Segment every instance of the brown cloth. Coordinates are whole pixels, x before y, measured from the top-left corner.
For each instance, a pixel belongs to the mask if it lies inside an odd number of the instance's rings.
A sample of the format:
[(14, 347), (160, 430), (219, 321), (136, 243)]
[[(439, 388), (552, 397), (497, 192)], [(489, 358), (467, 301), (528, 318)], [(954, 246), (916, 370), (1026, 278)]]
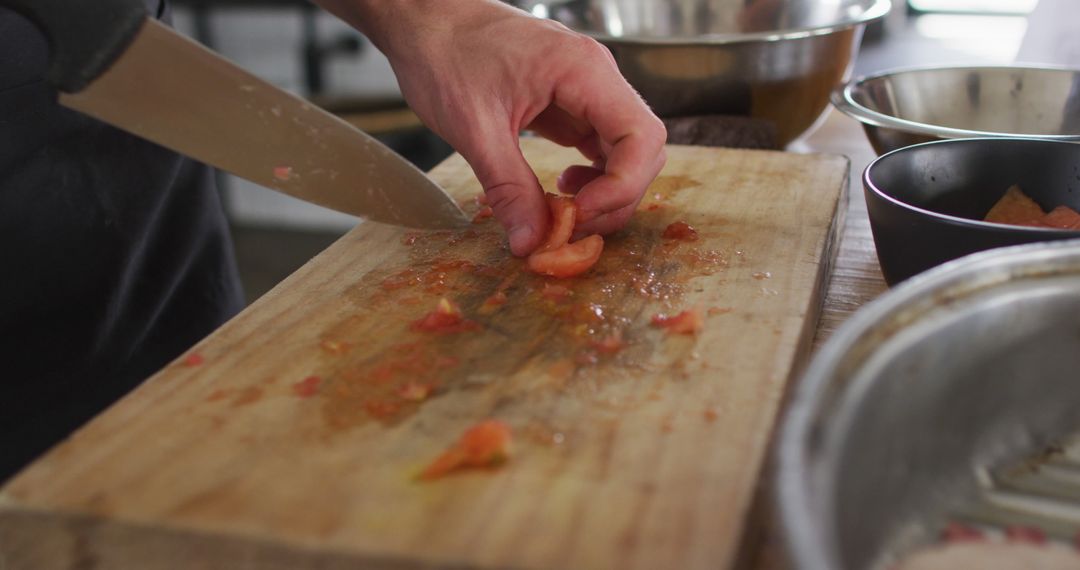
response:
[(776, 126), (770, 121), (747, 117), (720, 115), (704, 115), (662, 119), (668, 131), (668, 143), (675, 144), (752, 149), (778, 150)]

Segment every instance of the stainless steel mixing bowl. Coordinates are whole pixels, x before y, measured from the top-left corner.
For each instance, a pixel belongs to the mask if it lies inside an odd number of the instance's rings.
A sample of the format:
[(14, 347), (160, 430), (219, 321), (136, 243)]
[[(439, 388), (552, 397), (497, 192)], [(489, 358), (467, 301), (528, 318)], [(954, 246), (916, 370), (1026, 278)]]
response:
[(986, 67), (924, 67), (895, 70), (852, 80), (834, 92), (832, 102), (839, 110), (861, 122), (872, 145), (879, 154), (917, 143), (950, 138), (1024, 136), (1080, 142), (1080, 70), (1054, 67), (1022, 66), (990, 66)]
[(633, 0), (533, 0), (518, 3), (535, 15), (551, 18), (600, 41), (610, 49), (625, 77), (661, 118), (710, 114), (746, 116), (767, 120), (775, 126), (779, 144), (785, 145), (810, 129), (827, 108), (830, 93), (848, 77), (865, 23), (884, 16), (891, 6), (887, 0)]
[(1080, 427), (1080, 320), (1080, 244), (1079, 240), (1011, 247), (962, 258), (911, 279), (856, 313), (822, 348), (799, 383), (784, 420), (779, 447), (778, 498), (790, 556), (797, 568), (828, 570), (890, 568), (889, 554), (935, 539), (944, 517), (978, 498), (984, 487), (980, 473), (1042, 449)]

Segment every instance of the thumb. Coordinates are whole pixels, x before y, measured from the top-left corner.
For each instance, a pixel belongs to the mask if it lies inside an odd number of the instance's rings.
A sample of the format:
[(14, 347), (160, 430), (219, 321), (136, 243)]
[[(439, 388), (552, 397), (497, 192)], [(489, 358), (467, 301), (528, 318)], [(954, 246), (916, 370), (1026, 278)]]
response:
[(542, 243), (550, 225), (549, 211), (543, 196), (543, 190), (535, 174), (521, 153), (517, 137), (481, 137), (479, 143), (461, 148), (460, 152), (473, 169), (483, 189), (496, 218), (507, 232), (509, 244), (513, 254), (519, 256), (528, 255)]

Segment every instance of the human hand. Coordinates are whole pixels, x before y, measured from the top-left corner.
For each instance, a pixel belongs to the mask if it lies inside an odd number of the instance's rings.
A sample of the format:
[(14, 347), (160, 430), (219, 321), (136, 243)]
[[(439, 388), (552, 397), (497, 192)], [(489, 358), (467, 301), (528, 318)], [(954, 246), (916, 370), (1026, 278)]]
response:
[[(389, 58), (404, 95), (412, 108), (430, 128), (450, 143), (470, 164), (482, 185), (497, 218), (507, 231), (512, 253), (526, 256), (541, 243), (549, 228), (549, 214), (539, 182), (520, 152), (518, 137), (521, 130), (531, 130), (563, 146), (574, 146), (593, 164), (570, 166), (559, 179), (559, 190), (576, 195), (579, 212), (576, 235), (613, 233), (627, 223), (648, 186), (664, 165), (665, 128), (622, 77), (609, 51), (593, 40), (552, 21), (540, 19), (494, 0), (400, 0), (365, 9), (365, 0), (321, 0), (323, 4), (359, 27)], [(344, 16), (339, 5), (352, 1), (356, 19)]]

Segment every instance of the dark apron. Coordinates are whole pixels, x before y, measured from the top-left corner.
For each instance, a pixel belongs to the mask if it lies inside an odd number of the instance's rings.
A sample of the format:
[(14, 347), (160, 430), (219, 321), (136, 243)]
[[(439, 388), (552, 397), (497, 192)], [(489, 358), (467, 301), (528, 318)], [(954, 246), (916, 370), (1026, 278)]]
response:
[[(0, 7), (0, 480), (7, 477), (213, 330), (242, 307), (242, 297), (225, 220), (210, 169), (56, 104), (56, 92), (43, 81), (49, 47), (40, 33), (23, 18)], [(155, 16), (167, 19), (167, 7), (154, 0), (146, 0)]]

